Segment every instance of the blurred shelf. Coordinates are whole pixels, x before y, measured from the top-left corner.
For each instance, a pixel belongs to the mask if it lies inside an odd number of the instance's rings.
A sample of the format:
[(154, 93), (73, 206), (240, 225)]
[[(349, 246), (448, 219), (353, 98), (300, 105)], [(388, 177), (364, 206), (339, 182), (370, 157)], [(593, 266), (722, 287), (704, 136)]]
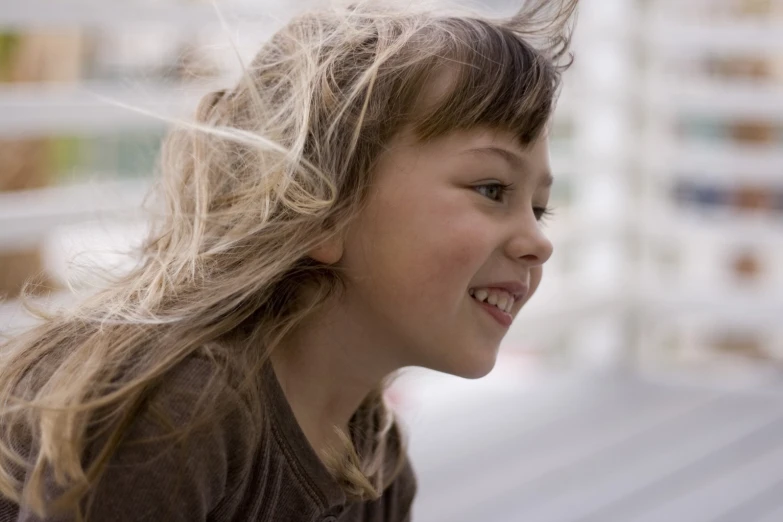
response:
[(714, 180), (719, 183), (733, 182), (754, 183), (774, 183), (783, 185), (783, 145), (741, 145), (719, 142), (712, 144), (691, 140), (679, 140), (679, 146), (671, 153), (671, 162), (667, 162), (667, 172), (661, 173), (683, 179)]
[[(108, 131), (158, 129), (169, 125), (164, 119), (180, 119), (189, 117), (194, 112), (201, 97), (210, 90), (222, 88), (234, 83), (228, 79), (217, 79), (211, 82), (172, 84), (139, 83), (134, 85), (105, 82), (94, 82), (79, 84), (36, 83), (22, 84), (0, 84), (0, 138), (7, 136), (19, 137), (58, 134), (91, 134)], [(566, 91), (558, 104), (555, 117), (559, 119), (568, 118), (573, 108), (573, 95)]]
[(701, 80), (672, 77), (662, 77), (651, 82), (649, 91), (650, 95), (650, 102), (654, 108), (683, 114), (700, 115), (708, 115), (712, 118), (753, 118), (766, 121), (783, 121), (783, 104), (782, 87), (773, 83), (757, 83), (749, 81), (725, 80)]
[(647, 25), (647, 29), (643, 33), (644, 43), (649, 46), (654, 54), (660, 54), (667, 58), (679, 59), (685, 56), (692, 56), (720, 54), (736, 55), (745, 54), (767, 54), (772, 55), (783, 52), (783, 20), (742, 20), (730, 21), (724, 20), (678, 21), (675, 13), (665, 17), (660, 15)]
[[(174, 30), (200, 30), (220, 28), (220, 21), (214, 7), (208, 2), (201, 3), (171, 2), (148, 2), (136, 1), (118, 2), (88, 1), (54, 2), (47, 0), (26, 0), (22, 1), (6, 0), (0, 10), (0, 27), (7, 29), (28, 29), (32, 28), (51, 29), (89, 27), (107, 30), (143, 25), (167, 26)], [(301, 1), (292, 3), (282, 2), (245, 3), (245, 5), (229, 5), (221, 1), (220, 9), (230, 22), (237, 20), (263, 22), (267, 23), (289, 17), (306, 6), (308, 2)]]
[(783, 293), (774, 289), (725, 284), (687, 284), (667, 277), (665, 280), (645, 282), (639, 286), (640, 304), (649, 319), (664, 316), (673, 317), (679, 320), (687, 318), (709, 318), (711, 324), (729, 326), (766, 326), (779, 324), (783, 307)]
[(0, 192), (0, 251), (11, 251), (39, 245), (55, 227), (92, 220), (114, 219), (140, 216), (142, 201), (149, 187), (149, 181), (139, 180), (109, 181), (14, 192)]
[(658, 242), (675, 242), (679, 243), (700, 240), (716, 243), (740, 243), (744, 245), (759, 245), (779, 248), (783, 248), (783, 219), (774, 215), (751, 215), (728, 211), (699, 212), (682, 210), (672, 210), (668, 212), (660, 211), (659, 215), (640, 219), (640, 230), (643, 235)]
[(55, 134), (65, 134), (69, 135), (123, 130), (158, 129), (168, 124), (160, 118), (180, 119), (194, 113), (200, 97), (212, 87), (218, 84), (217, 80), (214, 84), (185, 84), (177, 85), (153, 84), (126, 86), (108, 83), (64, 84), (30, 84), (0, 85), (0, 136), (22, 137)]

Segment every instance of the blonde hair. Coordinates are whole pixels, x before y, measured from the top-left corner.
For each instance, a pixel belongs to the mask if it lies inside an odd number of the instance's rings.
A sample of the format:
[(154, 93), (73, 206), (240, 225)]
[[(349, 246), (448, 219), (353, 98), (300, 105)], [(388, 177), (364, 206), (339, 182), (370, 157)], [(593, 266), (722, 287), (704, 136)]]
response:
[[(120, 437), (147, 398), (174, 367), (196, 353), (214, 360), (224, 376), (214, 382), (230, 382), (252, 408), (261, 430), (263, 409), (257, 380), (263, 366), (284, 338), (345, 285), (339, 265), (318, 264), (307, 254), (333, 234), (340, 233), (361, 208), (372, 182), (373, 164), (391, 137), (408, 126), (421, 141), (453, 131), (485, 125), (513, 131), (526, 146), (544, 131), (556, 101), (567, 53), (576, 0), (539, 0), (503, 20), (363, 6), (307, 13), (292, 20), (263, 46), (234, 88), (209, 94), (200, 102), (194, 123), (173, 130), (165, 142), (157, 191), (161, 211), (153, 221), (140, 262), (133, 270), (69, 310), (44, 317), (43, 323), (5, 343), (0, 368), (0, 493), (42, 514), (66, 507), (77, 510), (120, 442)], [(330, 469), (352, 499), (376, 499), (399, 471), (404, 460), (397, 425), (382, 400), (383, 385), (366, 398), (357, 415), (376, 440), (370, 452), (361, 454), (343, 433), (344, 449), (330, 458)], [(95, 460), (85, 463), (82, 457), (97, 425), (104, 435)], [(422, 107), (433, 79), (448, 71), (449, 85)], [(56, 503), (45, 497), (45, 475), (50, 472), (64, 492)], [(214, 410), (203, 410), (204, 423), (216, 419)], [(176, 431), (180, 435), (193, 428), (189, 424)]]

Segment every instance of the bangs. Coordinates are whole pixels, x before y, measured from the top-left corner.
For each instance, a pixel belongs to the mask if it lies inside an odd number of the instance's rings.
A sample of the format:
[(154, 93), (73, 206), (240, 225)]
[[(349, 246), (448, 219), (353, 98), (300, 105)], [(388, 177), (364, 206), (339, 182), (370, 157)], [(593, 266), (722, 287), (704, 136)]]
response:
[(435, 99), (408, 119), (419, 139), (428, 140), (455, 130), (464, 130), (484, 126), (503, 129), (515, 134), (525, 147), (537, 139), (545, 128), (553, 110), (560, 83), (560, 71), (557, 66), (542, 56), (539, 52), (510, 30), (488, 24), (479, 20), (452, 19), (444, 54), (436, 58), (430, 77), (444, 76), (441, 91), (430, 94)]

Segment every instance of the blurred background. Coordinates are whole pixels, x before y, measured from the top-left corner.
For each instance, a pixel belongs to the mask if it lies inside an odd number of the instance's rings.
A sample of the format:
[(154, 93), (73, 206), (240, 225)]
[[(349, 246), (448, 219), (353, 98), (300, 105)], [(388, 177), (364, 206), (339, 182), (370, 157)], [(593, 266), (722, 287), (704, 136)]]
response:
[[(411, 432), (411, 454), (420, 479), (415, 522), (783, 521), (783, 156), (783, 0), (599, 0), (582, 2), (574, 44), (576, 60), (566, 77), (552, 132), (555, 216), (547, 226), (556, 249), (539, 292), (521, 314), (503, 344), (496, 371), (475, 382), (419, 370), (405, 371), (388, 394)], [(205, 91), (232, 84), (241, 69), (230, 41), (245, 59), (290, 15), (305, 8), (306, 2), (270, 0), (220, 1), (225, 26), (210, 3), (181, 0), (88, 1), (0, 0), (0, 295), (0, 331), (8, 333), (29, 324), (15, 297), (25, 279), (43, 271), (46, 285), (58, 289), (40, 298), (68, 306), (67, 280), (82, 289), (96, 283), (90, 271), (75, 268), (87, 261), (122, 270), (124, 259), (115, 252), (133, 247), (145, 226), (139, 207), (152, 177), (167, 118), (188, 118)], [(514, 2), (487, 0), (473, 4), (486, 12), (511, 13)]]

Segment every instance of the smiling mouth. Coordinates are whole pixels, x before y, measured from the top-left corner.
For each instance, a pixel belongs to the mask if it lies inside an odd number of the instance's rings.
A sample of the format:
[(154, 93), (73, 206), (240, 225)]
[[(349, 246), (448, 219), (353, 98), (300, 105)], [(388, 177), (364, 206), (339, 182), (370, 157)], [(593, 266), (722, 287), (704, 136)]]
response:
[(515, 301), (514, 296), (505, 290), (490, 288), (477, 288), (475, 289), (470, 289), (469, 293), (473, 299), (481, 303), (487, 304), (489, 306), (493, 306), (504, 313), (509, 314), (513, 308)]
[(482, 308), (484, 312), (494, 319), (500, 326), (506, 329), (512, 324), (513, 318), (510, 313), (508, 313), (486, 302), (482, 302), (475, 299), (472, 299), (476, 306)]
[(469, 292), (474, 302), (486, 312), (499, 324), (504, 328), (508, 328), (513, 323), (513, 317), (510, 312), (514, 304), (514, 297), (510, 294), (502, 290), (490, 289), (471, 289)]

